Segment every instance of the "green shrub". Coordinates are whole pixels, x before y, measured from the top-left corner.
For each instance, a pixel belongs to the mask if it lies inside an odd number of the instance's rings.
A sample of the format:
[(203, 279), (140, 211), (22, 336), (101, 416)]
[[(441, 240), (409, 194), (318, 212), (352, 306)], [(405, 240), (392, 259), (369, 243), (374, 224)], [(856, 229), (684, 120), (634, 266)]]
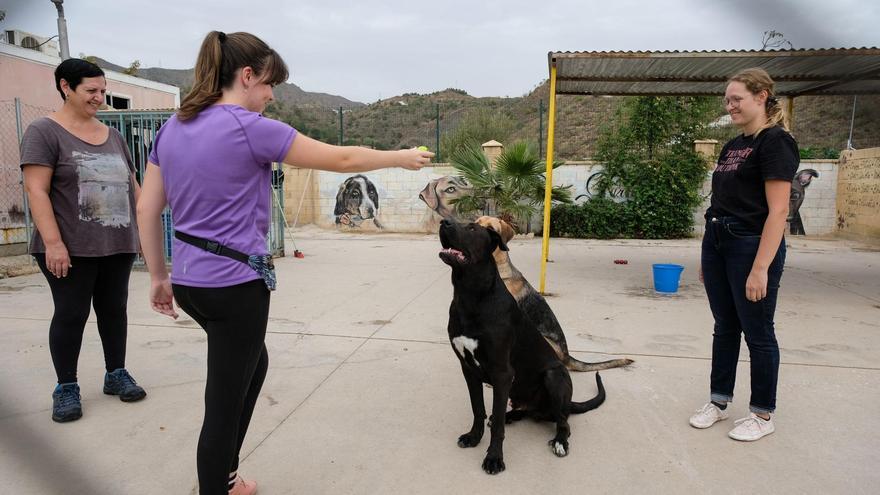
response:
[(827, 147), (823, 148), (803, 147), (799, 149), (799, 154), (801, 159), (839, 159), (840, 155), (840, 151), (834, 148)]
[(558, 237), (592, 238), (611, 239), (609, 238), (629, 237), (632, 230), (631, 215), (626, 203), (616, 202), (610, 199), (599, 197), (590, 200), (580, 205), (566, 204), (555, 205), (551, 210), (551, 236)]
[[(518, 141), (502, 150), (493, 168), (479, 145), (475, 143), (465, 144), (450, 156), (450, 162), (459, 174), (465, 178), (472, 187), (470, 192), (453, 201), (457, 211), (465, 215), (479, 213), (497, 216), (521, 228), (528, 224), (529, 219), (543, 208), (545, 191), (545, 165), (531, 145), (524, 141)], [(570, 186), (554, 186), (551, 191), (551, 202), (572, 203)], [(561, 162), (553, 163), (554, 168), (560, 166)]]
[[(599, 141), (597, 158), (605, 165), (596, 188), (601, 198), (609, 191), (622, 191), (623, 205), (619, 210), (620, 236), (640, 238), (673, 238), (689, 236), (693, 226), (693, 209), (702, 202), (699, 192), (707, 172), (707, 160), (693, 150), (693, 141), (701, 135), (715, 108), (714, 100), (707, 98), (685, 97), (637, 97), (627, 101), (619, 110), (615, 120), (625, 122), (620, 128), (605, 128)], [(591, 213), (594, 206), (585, 206)]]

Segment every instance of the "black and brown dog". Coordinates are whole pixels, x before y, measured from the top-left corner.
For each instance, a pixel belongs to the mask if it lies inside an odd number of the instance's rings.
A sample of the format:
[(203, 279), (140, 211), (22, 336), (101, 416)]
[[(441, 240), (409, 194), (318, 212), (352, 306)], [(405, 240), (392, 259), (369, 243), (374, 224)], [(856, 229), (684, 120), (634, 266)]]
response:
[[(572, 402), (572, 383), (568, 370), (534, 325), (523, 313), (501, 279), (492, 254), (496, 248), (507, 249), (501, 235), (476, 223), (460, 224), (443, 219), (438, 233), (443, 248), (439, 257), (451, 267), (454, 292), (449, 314), (448, 333), (453, 348), (459, 360), (468, 388), (473, 415), (471, 430), (459, 437), (458, 445), (463, 448), (477, 446), (482, 439), (486, 414), (483, 396), (483, 383), (491, 384), (493, 397), (490, 425), (491, 440), (482, 467), (488, 474), (497, 474), (505, 469), (502, 447), (506, 422), (528, 417), (556, 422), (556, 434), (549, 443), (554, 454), (561, 457), (569, 454), (569, 415), (583, 413), (599, 406), (605, 399), (605, 390), (597, 372), (598, 395), (585, 402)], [(513, 410), (505, 413), (509, 399)]]
[[(534, 323), (540, 333), (550, 345), (567, 368), (572, 371), (595, 371), (630, 365), (634, 361), (630, 359), (615, 359), (598, 362), (586, 362), (575, 359), (569, 353), (564, 333), (555, 315), (542, 295), (534, 289), (518, 269), (512, 264), (507, 250), (496, 249), (493, 254), (494, 259), (505, 285), (527, 317)], [(498, 218), (489, 216), (482, 216), (475, 221), (480, 225), (492, 229), (500, 234), (505, 244), (511, 240), (515, 234), (513, 229), (509, 224)]]

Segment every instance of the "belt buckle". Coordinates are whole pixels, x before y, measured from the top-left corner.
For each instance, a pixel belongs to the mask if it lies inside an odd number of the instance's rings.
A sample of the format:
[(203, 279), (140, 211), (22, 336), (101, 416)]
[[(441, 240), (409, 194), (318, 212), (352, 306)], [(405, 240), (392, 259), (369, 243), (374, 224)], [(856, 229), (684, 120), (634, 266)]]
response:
[(205, 246), (205, 250), (214, 254), (219, 254), (221, 250), (222, 247), (218, 242), (214, 241), (207, 241)]

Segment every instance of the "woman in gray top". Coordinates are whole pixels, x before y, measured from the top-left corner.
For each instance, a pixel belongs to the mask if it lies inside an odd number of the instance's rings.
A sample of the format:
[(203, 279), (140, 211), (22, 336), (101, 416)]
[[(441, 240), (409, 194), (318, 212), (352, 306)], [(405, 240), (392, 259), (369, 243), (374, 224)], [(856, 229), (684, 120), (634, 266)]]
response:
[(146, 394), (125, 369), (128, 283), (132, 265), (139, 248), (134, 209), (139, 191), (130, 155), (121, 134), (96, 120), (96, 113), (104, 102), (106, 87), (104, 73), (97, 65), (81, 59), (67, 59), (55, 71), (56, 86), (64, 101), (62, 109), (32, 123), (27, 129), (21, 142), (21, 163), (29, 204), (36, 229), (29, 249), (48, 281), (54, 302), (54, 312), (49, 331), (50, 350), (58, 381), (54, 391), (52, 419), (58, 422), (74, 421), (83, 415), (77, 379), (77, 365), (85, 325), (93, 302), (104, 353), (106, 370), (103, 392), (127, 402), (141, 400)]

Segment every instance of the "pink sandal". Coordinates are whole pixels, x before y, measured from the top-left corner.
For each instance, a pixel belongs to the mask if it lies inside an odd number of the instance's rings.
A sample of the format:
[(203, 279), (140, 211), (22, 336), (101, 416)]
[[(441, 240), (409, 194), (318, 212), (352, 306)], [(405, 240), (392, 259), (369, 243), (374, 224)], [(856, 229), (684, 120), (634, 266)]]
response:
[(239, 474), (235, 480), (232, 489), (229, 490), (229, 495), (254, 495), (257, 490), (257, 483), (254, 481), (247, 481), (243, 479)]

